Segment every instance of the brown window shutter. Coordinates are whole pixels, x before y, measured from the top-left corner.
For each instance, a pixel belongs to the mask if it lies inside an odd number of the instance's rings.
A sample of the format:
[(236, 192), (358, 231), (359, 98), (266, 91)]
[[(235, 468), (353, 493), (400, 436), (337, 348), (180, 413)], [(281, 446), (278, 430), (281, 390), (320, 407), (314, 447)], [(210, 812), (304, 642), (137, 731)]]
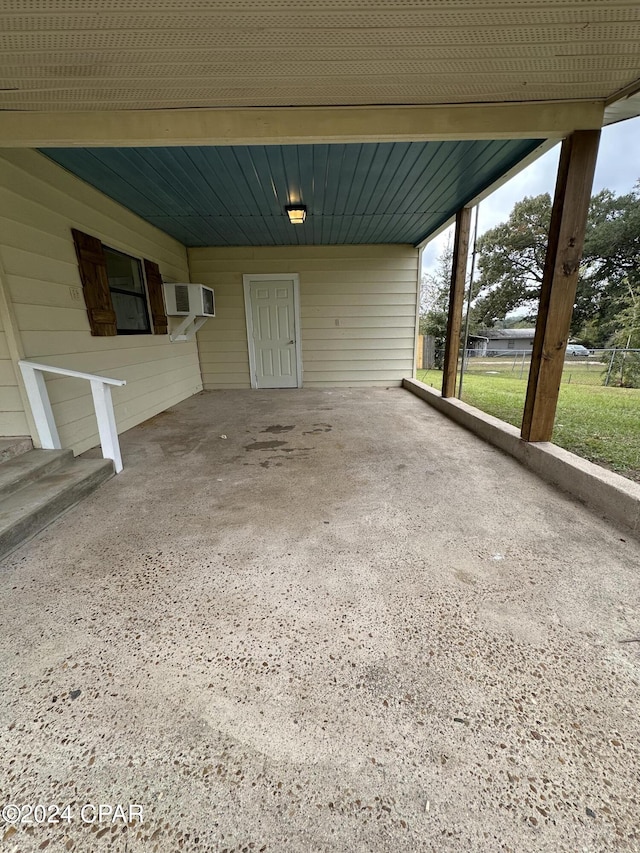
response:
[(72, 228), (73, 236), (91, 331), (92, 336), (117, 336), (116, 319), (110, 294), (105, 255), (104, 256), (101, 240)]
[(163, 335), (168, 333), (168, 323), (164, 305), (162, 279), (158, 264), (145, 259), (144, 264), (147, 287), (152, 316), (154, 334)]

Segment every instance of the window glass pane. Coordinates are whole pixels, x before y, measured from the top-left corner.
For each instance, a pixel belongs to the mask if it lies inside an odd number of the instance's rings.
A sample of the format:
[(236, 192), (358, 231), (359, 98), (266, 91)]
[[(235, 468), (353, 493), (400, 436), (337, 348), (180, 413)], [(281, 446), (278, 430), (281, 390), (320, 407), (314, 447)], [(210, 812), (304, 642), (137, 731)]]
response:
[(116, 316), (116, 325), (118, 331), (134, 331), (145, 332), (149, 331), (149, 324), (146, 305), (145, 301), (142, 297), (131, 294), (124, 294), (117, 291), (112, 291), (111, 295), (114, 309)]
[(144, 287), (141, 269), (141, 265), (139, 260), (117, 251), (105, 247), (105, 252), (107, 267), (107, 271), (110, 287), (128, 291), (144, 295)]
[(116, 315), (116, 328), (119, 333), (151, 333), (141, 262), (138, 259), (112, 249), (104, 247), (107, 268), (107, 272), (113, 307)]

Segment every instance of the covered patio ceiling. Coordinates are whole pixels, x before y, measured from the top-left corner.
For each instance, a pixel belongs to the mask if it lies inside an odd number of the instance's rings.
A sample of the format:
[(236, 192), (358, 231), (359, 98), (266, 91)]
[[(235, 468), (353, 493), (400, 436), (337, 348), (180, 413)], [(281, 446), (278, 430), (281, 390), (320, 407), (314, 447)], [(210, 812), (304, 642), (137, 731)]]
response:
[[(542, 139), (283, 145), (43, 149), (44, 154), (187, 246), (407, 243), (417, 245), (452, 218), (455, 212), (489, 187), (543, 143)], [(286, 204), (304, 203), (309, 211), (304, 225), (291, 226), (284, 209)]]

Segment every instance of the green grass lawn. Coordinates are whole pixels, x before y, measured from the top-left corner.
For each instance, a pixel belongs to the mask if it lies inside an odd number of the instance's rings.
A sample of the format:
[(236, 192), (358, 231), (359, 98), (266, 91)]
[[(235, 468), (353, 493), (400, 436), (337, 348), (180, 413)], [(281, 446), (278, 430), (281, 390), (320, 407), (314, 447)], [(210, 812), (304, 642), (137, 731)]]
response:
[[(629, 389), (562, 383), (553, 437), (553, 441), (561, 447), (640, 482), (640, 389)], [(523, 380), (501, 373), (494, 375), (465, 374), (462, 400), (515, 426), (520, 428), (526, 390), (526, 374)], [(442, 373), (436, 370), (426, 371), (420, 370), (417, 375), (418, 379), (436, 388), (441, 388)]]

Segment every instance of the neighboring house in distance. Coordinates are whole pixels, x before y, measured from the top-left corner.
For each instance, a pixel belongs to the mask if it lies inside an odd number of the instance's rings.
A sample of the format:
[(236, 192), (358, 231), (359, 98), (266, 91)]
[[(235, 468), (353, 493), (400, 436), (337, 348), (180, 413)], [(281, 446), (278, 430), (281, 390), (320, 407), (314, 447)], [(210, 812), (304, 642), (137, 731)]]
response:
[(535, 328), (528, 328), (524, 329), (490, 329), (481, 331), (476, 339), (474, 348), (481, 351), (477, 355), (488, 355), (505, 352), (531, 352), (535, 335)]

